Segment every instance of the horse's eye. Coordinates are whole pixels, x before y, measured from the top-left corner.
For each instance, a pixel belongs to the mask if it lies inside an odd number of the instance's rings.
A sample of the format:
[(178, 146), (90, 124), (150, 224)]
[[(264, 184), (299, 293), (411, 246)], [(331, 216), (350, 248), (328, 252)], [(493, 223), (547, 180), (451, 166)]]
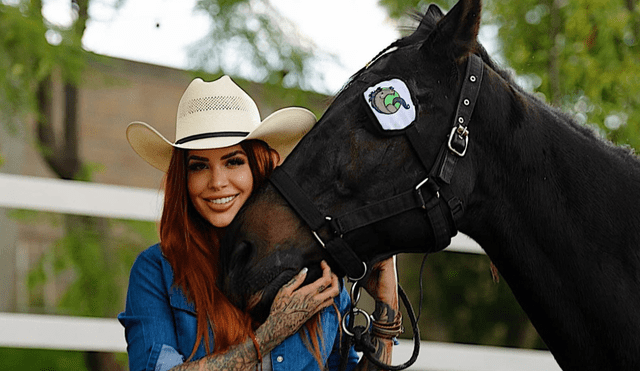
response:
[(345, 182), (341, 181), (337, 181), (335, 184), (335, 187), (337, 194), (343, 197), (347, 197), (351, 196), (353, 192), (351, 188), (347, 186)]

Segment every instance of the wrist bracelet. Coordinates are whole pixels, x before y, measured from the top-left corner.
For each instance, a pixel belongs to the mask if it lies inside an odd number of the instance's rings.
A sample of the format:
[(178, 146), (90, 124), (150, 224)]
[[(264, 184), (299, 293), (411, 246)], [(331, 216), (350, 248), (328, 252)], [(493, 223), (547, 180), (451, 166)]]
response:
[(253, 343), (256, 350), (257, 355), (258, 363), (262, 363), (262, 357), (258, 342), (257, 341), (257, 340), (252, 330), (250, 333), (250, 337)]
[(404, 332), (404, 328), (402, 324), (402, 314), (398, 311), (393, 321), (393, 322), (388, 323), (376, 321), (372, 321), (372, 328), (371, 333), (375, 336), (386, 339), (391, 339), (395, 338)]

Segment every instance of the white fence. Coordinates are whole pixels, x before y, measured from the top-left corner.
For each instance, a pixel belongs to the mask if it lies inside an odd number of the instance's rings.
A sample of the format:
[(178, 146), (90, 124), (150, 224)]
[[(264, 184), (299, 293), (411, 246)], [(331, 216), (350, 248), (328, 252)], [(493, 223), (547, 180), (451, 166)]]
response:
[[(0, 174), (0, 208), (25, 209), (115, 218), (154, 221), (159, 219), (162, 205), (162, 193), (156, 190), (16, 175)], [(0, 347), (54, 349), (109, 352), (127, 352), (123, 329), (116, 319), (6, 313), (0, 313)], [(561, 370), (550, 353), (543, 351), (429, 342), (422, 341), (419, 359), (409, 370), (472, 371), (534, 371), (555, 371)], [(446, 250), (473, 253), (483, 253), (479, 246), (469, 238), (460, 234), (453, 239), (452, 245)], [(409, 359), (412, 351), (412, 341), (401, 341), (400, 345), (394, 348), (394, 363), (401, 363)]]

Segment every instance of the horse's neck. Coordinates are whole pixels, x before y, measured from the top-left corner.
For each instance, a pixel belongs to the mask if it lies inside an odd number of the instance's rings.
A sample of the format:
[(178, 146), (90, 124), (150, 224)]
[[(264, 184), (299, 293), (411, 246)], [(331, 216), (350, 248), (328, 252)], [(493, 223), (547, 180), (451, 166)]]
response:
[[(484, 248), (508, 282), (517, 298), (562, 366), (577, 370), (575, 354), (583, 355), (580, 366), (586, 369), (626, 369), (619, 359), (627, 357), (633, 366), (639, 365), (640, 314), (637, 309), (640, 304), (640, 233), (637, 228), (640, 223), (640, 167), (637, 161), (588, 134), (550, 108), (523, 95), (505, 90), (502, 103), (489, 103), (478, 109), (479, 124), (487, 127), (475, 129), (478, 158), (476, 162), (478, 173), (476, 189), (469, 202), (468, 219), (461, 231), (470, 235)], [(497, 110), (504, 116), (495, 120)], [(613, 363), (605, 364), (606, 359), (613, 359)]]
[[(640, 162), (629, 152), (605, 142), (594, 135), (591, 130), (576, 125), (569, 118), (531, 97), (516, 92), (502, 103), (503, 107), (485, 109), (484, 118), (473, 131), (477, 136), (472, 138), (480, 148), (480, 157), (476, 159), (479, 187), (482, 191), (483, 203), (490, 206), (484, 211), (494, 213), (498, 225), (508, 224), (519, 228), (506, 232), (520, 235), (527, 230), (540, 243), (572, 245), (575, 240), (581, 246), (585, 245), (613, 252), (622, 244), (628, 245), (632, 242), (640, 242), (640, 234), (637, 227), (640, 223), (640, 169)], [(496, 121), (493, 109), (504, 112), (504, 116)], [(511, 220), (500, 221), (500, 214), (510, 214)], [(610, 246), (617, 241), (617, 246)]]

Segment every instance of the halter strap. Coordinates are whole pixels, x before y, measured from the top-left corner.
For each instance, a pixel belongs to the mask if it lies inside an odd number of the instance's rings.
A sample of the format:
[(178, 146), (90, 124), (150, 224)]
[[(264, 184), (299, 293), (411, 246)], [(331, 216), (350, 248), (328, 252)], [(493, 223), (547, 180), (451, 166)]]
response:
[(450, 152), (447, 152), (447, 157), (454, 157), (452, 158), (445, 158), (439, 174), (438, 175), (441, 180), (448, 184), (452, 175), (458, 157), (463, 157), (466, 153), (468, 147), (469, 133), (467, 128), (470, 123), (481, 85), (483, 74), (483, 61), (476, 54), (471, 54), (468, 59), (467, 68), (458, 103), (457, 110), (452, 130), (447, 143)]
[[(315, 236), (321, 244), (328, 252), (342, 272), (337, 272), (347, 275), (351, 280), (356, 281), (364, 277), (367, 272), (366, 264), (359, 258), (347, 243), (343, 240), (332, 222), (331, 218), (327, 216), (323, 216), (306, 194), (282, 167), (277, 167), (269, 178), (270, 182), (274, 185), (289, 204), (307, 224), (312, 230)], [(325, 225), (329, 225), (330, 230), (329, 239), (325, 241), (320, 238), (318, 234), (319, 230)]]

